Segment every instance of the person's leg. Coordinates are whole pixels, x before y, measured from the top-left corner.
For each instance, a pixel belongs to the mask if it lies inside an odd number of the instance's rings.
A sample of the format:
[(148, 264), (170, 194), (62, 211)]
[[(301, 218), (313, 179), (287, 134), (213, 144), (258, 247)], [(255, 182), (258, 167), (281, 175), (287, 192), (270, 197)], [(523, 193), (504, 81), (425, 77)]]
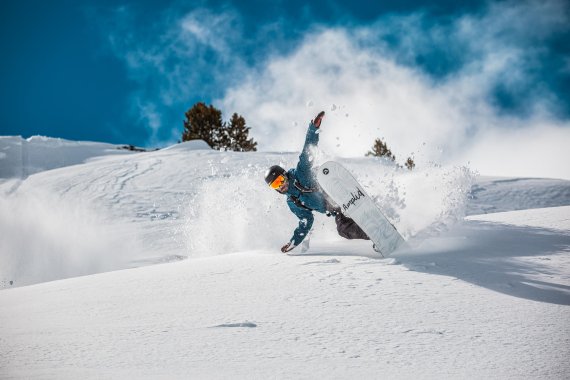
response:
[(339, 235), (347, 239), (359, 239), (370, 240), (366, 233), (358, 226), (354, 220), (346, 216), (339, 212), (335, 217), (335, 221), (337, 225), (337, 230)]

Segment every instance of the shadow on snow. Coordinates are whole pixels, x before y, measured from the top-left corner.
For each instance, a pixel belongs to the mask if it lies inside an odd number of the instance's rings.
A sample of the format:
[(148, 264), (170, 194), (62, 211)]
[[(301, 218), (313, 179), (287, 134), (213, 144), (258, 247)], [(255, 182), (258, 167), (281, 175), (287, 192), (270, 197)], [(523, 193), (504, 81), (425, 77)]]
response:
[(434, 242), (426, 241), (417, 248), (397, 256), (402, 264), (415, 271), (449, 276), (508, 295), (537, 301), (570, 306), (570, 286), (555, 282), (568, 276), (567, 270), (570, 259), (570, 236), (563, 231), (542, 228), (526, 227), (475, 221), (468, 221), (463, 226)]
[[(569, 276), (568, 269), (570, 265), (570, 235), (563, 231), (542, 228), (520, 227), (510, 225), (476, 221), (466, 221), (463, 225), (441, 236), (416, 241), (412, 239), (409, 243), (414, 247), (408, 251), (395, 253), (393, 259), (413, 271), (453, 277), (500, 293), (531, 300), (562, 305), (570, 305), (570, 286), (560, 283)], [(356, 248), (352, 249), (343, 244), (339, 247), (313, 250), (298, 256), (356, 256), (382, 260), (374, 251)], [(362, 242), (353, 242), (362, 246)]]

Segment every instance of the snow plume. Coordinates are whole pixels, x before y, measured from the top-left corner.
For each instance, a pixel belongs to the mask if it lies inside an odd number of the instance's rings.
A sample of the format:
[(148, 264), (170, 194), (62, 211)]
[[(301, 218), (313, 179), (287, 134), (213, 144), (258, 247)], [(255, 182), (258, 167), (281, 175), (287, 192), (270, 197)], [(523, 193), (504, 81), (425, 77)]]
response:
[(13, 286), (21, 286), (41, 282), (107, 271), (120, 268), (125, 266), (125, 258), (134, 243), (127, 243), (91, 208), (80, 202), (65, 201), (49, 192), (37, 190), (0, 198), (0, 277), (3, 282), (14, 281)]
[(414, 153), (417, 164), (424, 165), (431, 161), (461, 165), (469, 164), (485, 174), (544, 176), (570, 178), (568, 145), (570, 141), (570, 121), (560, 117), (562, 102), (547, 86), (536, 86), (543, 80), (540, 63), (546, 50), (544, 45), (569, 30), (570, 20), (567, 4), (558, 0), (492, 3), (484, 13), (459, 17), (451, 22), (430, 26), (429, 16), (418, 14), (384, 17), (371, 26), (351, 28), (344, 27), (319, 29), (307, 34), (298, 48), (289, 54), (270, 57), (262, 67), (249, 73), (240, 84), (229, 89), (220, 100), (226, 110), (239, 109), (252, 126), (251, 132), (263, 150), (295, 149), (296, 137), (305, 131), (295, 125), (304, 125), (320, 110), (328, 111), (321, 136), (321, 148), (339, 156), (360, 156), (370, 149), (375, 138), (384, 138), (401, 164)]
[(405, 199), (405, 207), (400, 213), (401, 222), (399, 228), (404, 236), (417, 238), (428, 236), (433, 236), (446, 231), (451, 227), (461, 222), (466, 214), (467, 204), (472, 186), (477, 175), (466, 167), (441, 167), (435, 166), (403, 174), (400, 180), (401, 186)]
[(287, 168), (295, 165), (296, 155), (287, 154), (270, 156), (275, 160), (268, 159), (264, 165), (258, 161), (254, 164), (235, 163), (233, 159), (237, 155), (230, 153), (219, 153), (219, 159), (208, 160), (209, 167), (206, 169), (209, 173), (192, 195), (187, 211), (186, 235), (188, 242), (188, 254), (192, 257), (250, 250), (278, 248), (289, 239), (297, 220), (290, 212), (283, 196), (268, 188), (263, 179), (265, 173), (271, 164), (280, 164)]
[[(268, 188), (263, 181), (263, 176), (269, 165), (278, 164), (286, 168), (295, 166), (298, 158), (296, 154), (268, 154), (258, 153), (240, 156), (234, 153), (220, 153), (208, 159), (208, 166), (202, 169), (200, 175), (203, 179), (188, 198), (185, 210), (185, 230), (188, 256), (195, 257), (253, 250), (276, 250), (289, 240), (299, 221), (288, 209), (285, 197)], [(460, 167), (443, 168), (436, 165), (411, 172), (381, 159), (362, 159), (342, 159), (341, 161), (363, 186), (366, 191), (407, 239), (411, 237), (433, 235), (445, 230), (462, 220), (465, 215), (466, 204), (474, 175), (469, 169)], [(332, 241), (343, 240), (337, 235), (334, 219), (315, 212), (315, 220), (311, 234), (313, 241)], [(328, 157), (318, 156), (316, 165), (323, 163)]]
[(402, 168), (382, 159), (357, 160), (342, 161), (352, 172), (388, 218), (398, 229), (406, 239), (413, 237), (437, 234), (460, 222), (466, 214), (466, 207), (470, 190), (477, 174), (466, 167), (443, 167), (434, 164), (412, 171)]

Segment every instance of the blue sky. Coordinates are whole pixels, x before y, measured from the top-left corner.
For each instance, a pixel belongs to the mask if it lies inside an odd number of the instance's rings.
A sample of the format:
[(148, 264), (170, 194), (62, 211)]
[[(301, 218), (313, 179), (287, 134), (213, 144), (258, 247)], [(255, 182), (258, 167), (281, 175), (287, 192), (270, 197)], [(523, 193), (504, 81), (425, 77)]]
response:
[[(506, 128), (528, 130), (545, 124), (566, 132), (570, 115), (570, 12), (568, 3), (561, 0), (533, 1), (326, 1), (134, 1), (54, 0), (50, 1), (8, 0), (0, 4), (0, 84), (0, 135), (39, 135), (155, 147), (171, 144), (181, 136), (184, 111), (200, 100), (222, 108), (226, 120), (232, 111), (244, 115), (262, 149), (295, 149), (296, 144), (275, 145), (273, 136), (286, 140), (292, 126), (302, 123), (321, 107), (342, 113), (346, 125), (371, 125), (367, 120), (382, 120), (385, 125), (399, 125), (401, 115), (383, 112), (382, 105), (397, 97), (402, 100), (393, 107), (415, 109), (431, 116), (419, 119), (419, 124), (434, 117), (456, 121), (452, 128), (461, 132), (451, 151), (464, 149), (466, 140), (484, 132)], [(407, 151), (417, 151), (421, 141), (397, 142), (407, 138), (400, 130), (381, 129), (376, 135), (389, 138)], [(361, 110), (356, 99), (364, 95), (379, 107)], [(449, 133), (434, 124), (421, 125), (421, 130), (435, 128), (427, 137)], [(349, 151), (360, 152), (374, 134), (365, 132), (366, 140)], [(376, 85), (362, 92), (371, 82)], [(357, 113), (361, 118), (348, 120)], [(385, 82), (399, 77), (399, 82)]]

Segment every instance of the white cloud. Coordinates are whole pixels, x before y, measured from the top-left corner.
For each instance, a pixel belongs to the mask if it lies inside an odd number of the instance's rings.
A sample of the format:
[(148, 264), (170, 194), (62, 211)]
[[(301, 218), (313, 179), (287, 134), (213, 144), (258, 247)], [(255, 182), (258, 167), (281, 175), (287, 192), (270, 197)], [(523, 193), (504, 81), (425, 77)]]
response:
[(158, 132), (162, 126), (163, 122), (160, 114), (157, 110), (156, 104), (151, 103), (146, 103), (144, 104), (138, 103), (138, 113), (140, 117), (140, 121), (146, 125), (150, 128), (151, 135), (149, 140), (151, 144), (155, 144), (159, 143), (159, 139), (157, 137)]
[[(192, 41), (194, 40), (201, 44), (209, 47), (216, 51), (224, 59), (229, 58), (232, 50), (232, 46), (237, 40), (240, 35), (239, 17), (235, 14), (230, 12), (218, 13), (214, 13), (205, 9), (198, 9), (185, 15), (182, 20), (180, 27), (182, 31), (181, 36), (184, 42)], [(238, 34), (230, 32), (238, 30)]]
[(243, 66), (240, 54), (234, 54), (242, 37), (240, 19), (235, 12), (228, 10), (217, 13), (199, 7), (184, 14), (177, 6), (157, 16), (157, 21), (142, 28), (138, 26), (134, 11), (127, 7), (121, 7), (114, 12), (107, 24), (103, 26), (107, 34), (107, 39), (114, 54), (125, 63), (130, 79), (137, 83), (137, 88), (131, 96), (131, 111), (136, 121), (147, 128), (150, 136), (147, 143), (153, 145), (163, 145), (175, 142), (181, 136), (183, 113), (191, 104), (191, 100), (197, 96), (205, 97), (215, 91), (220, 91), (220, 84), (233, 77), (235, 72)]

